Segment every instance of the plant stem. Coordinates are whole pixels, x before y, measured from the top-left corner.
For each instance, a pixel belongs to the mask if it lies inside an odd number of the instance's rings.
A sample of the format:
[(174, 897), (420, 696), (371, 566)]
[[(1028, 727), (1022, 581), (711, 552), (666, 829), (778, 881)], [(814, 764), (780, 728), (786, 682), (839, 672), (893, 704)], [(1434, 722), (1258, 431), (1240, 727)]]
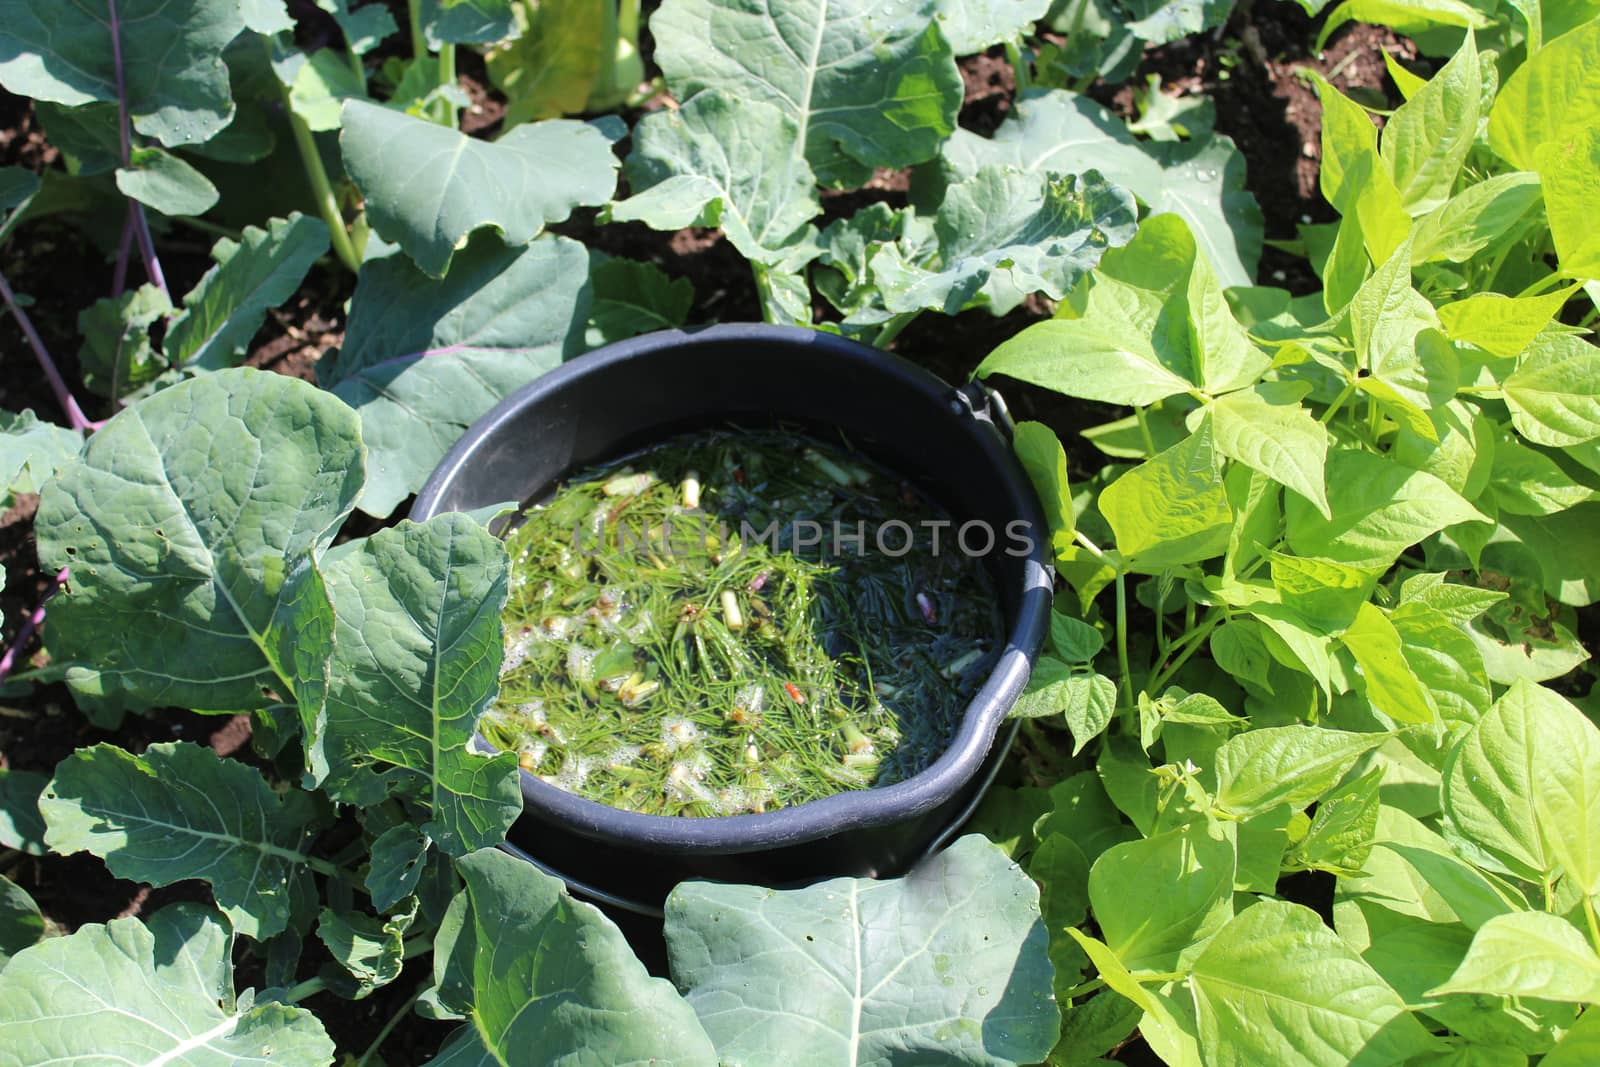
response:
[(1119, 668), (1122, 677), (1119, 683), (1119, 690), (1123, 693), (1126, 702), (1125, 706), (1133, 706), (1132, 682), (1128, 647), (1126, 586), (1124, 574), (1119, 570), (1116, 575), (1115, 584), (1117, 617), (1116, 622), (1116, 637)]
[(1149, 691), (1158, 693), (1197, 650), (1205, 644), (1204, 639), (1226, 616), (1226, 612), (1217, 612), (1206, 619), (1197, 630), (1192, 631), (1181, 639), (1185, 644), (1181, 651), (1169, 665), (1156, 673), (1149, 683)]
[(408, 20), (414, 59), (421, 59), (428, 54), (427, 43), (421, 25), (420, 0), (408, 0)]
[(13, 643), (0, 658), (0, 682), (4, 681), (12, 672), (19, 654), (35, 631), (43, 622), (45, 615), (45, 605), (69, 577), (69, 568), (63, 568), (55, 577), (45, 591), (31, 614), (26, 618)]
[(299, 983), (286, 990), (280, 1001), (286, 1004), (296, 1004), (324, 990), (326, 986), (322, 978), (314, 976)]
[(112, 298), (120, 297), (126, 289), (127, 272), (129, 264), (134, 236), (134, 204), (130, 198), (120, 239), (113, 273)]
[(1145, 447), (1147, 451), (1147, 456), (1152, 457), (1158, 452), (1150, 428), (1147, 416), (1147, 409), (1143, 406), (1135, 406), (1135, 413)]
[(237, 242), (241, 241), (243, 237), (242, 232), (204, 219), (192, 216), (170, 216), (171, 221), (187, 226), (209, 235)]
[(289, 120), (302, 161), (320, 212), (329, 230), (335, 255), (354, 274), (360, 270), (360, 263), (350, 239), (337, 198), (333, 191), (311, 131), (302, 118), (290, 111)]
[(774, 302), (772, 295), (772, 290), (767, 278), (766, 268), (759, 264), (752, 263), (751, 268), (757, 290), (763, 321), (769, 324), (776, 324), (776, 319), (773, 312)]
[(412, 1008), (425, 986), (419, 986), (417, 990), (401, 1005), (385, 1023), (368, 1047), (355, 1062), (354, 1067), (366, 1067), (370, 1059), (375, 1056), (381, 1046), (399, 1023)]
[(1546, 276), (1531, 284), (1518, 294), (1519, 297), (1527, 297), (1537, 295), (1555, 287), (1566, 280), (1567, 276), (1557, 272)]
[(302, 163), (323, 220), (329, 230), (333, 248), (340, 261), (354, 274), (360, 270), (360, 260), (351, 241), (337, 197), (334, 193), (312, 133), (304, 121), (294, 110), (290, 101), (288, 87), (280, 84), (280, 94)]
[(71, 428), (78, 430), (92, 429), (94, 425), (84, 414), (65, 382), (28, 315), (17, 303), (14, 294), (4, 277), (0, 274), (0, 297), (17, 320), (58, 401), (68, 418)]
[(1005, 43), (1005, 49), (1008, 61), (1013, 68), (1016, 93), (1020, 95), (1029, 89), (1031, 82), (1031, 64), (1024, 59), (1020, 38), (1014, 38)]
[[(107, 4), (115, 83), (117, 93), (119, 146), (121, 165), (125, 168), (131, 165), (132, 133), (125, 88), (124, 67), (120, 37), (120, 24), (115, 0), (107, 0)], [(129, 201), (133, 224), (148, 280), (170, 298), (163, 272), (155, 252), (142, 204), (130, 197)]]
[(897, 315), (886, 324), (874, 339), (874, 347), (885, 348), (908, 326), (917, 318), (920, 312), (909, 312)]
[(1158, 611), (1157, 616), (1157, 623), (1155, 635), (1156, 639), (1156, 662), (1161, 662), (1167, 654), (1169, 646), (1169, 638), (1167, 632), (1165, 616)]
[(318, 857), (306, 855), (304, 859), (307, 865), (313, 870), (327, 877), (338, 878), (344, 878), (348, 876), (349, 872), (329, 861)]
[(1356, 391), (1356, 383), (1352, 380), (1346, 384), (1344, 388), (1318, 420), (1325, 425), (1329, 424), (1334, 416), (1348, 399)]
[(135, 232), (147, 277), (150, 283), (154, 285), (170, 300), (170, 295), (159, 260), (156, 253), (148, 223), (142, 204), (132, 202)]
[[(457, 85), (456, 63), (456, 45), (447, 43), (443, 46), (439, 55), (439, 84), (442, 89), (449, 89)], [(447, 100), (441, 100), (442, 123), (453, 129), (458, 126), (459, 117), (454, 104)]]
[(1600, 919), (1597, 919), (1596, 911), (1591, 897), (1586, 893), (1583, 898), (1583, 908), (1592, 945), (1600, 952)]
[(1078, 984), (1069, 989), (1063, 996), (1068, 1001), (1095, 991), (1106, 985), (1104, 979), (1098, 977)]

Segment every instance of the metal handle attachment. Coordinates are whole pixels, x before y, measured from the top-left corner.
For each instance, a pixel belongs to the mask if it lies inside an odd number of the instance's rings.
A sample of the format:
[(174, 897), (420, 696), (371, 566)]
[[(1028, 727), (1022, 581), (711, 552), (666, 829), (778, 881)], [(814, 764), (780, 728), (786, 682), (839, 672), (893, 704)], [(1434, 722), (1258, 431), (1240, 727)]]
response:
[(952, 410), (969, 414), (974, 418), (992, 423), (1009, 444), (1013, 439), (1015, 425), (1002, 395), (979, 381), (973, 380), (953, 389), (951, 399)]

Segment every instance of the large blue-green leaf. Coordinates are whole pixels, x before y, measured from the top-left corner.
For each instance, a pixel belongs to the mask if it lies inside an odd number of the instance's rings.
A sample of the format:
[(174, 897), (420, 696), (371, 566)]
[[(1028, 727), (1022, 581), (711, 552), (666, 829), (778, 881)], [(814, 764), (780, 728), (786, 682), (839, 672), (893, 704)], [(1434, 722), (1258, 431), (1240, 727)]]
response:
[(148, 283), (114, 297), (102, 298), (79, 313), (77, 324), (83, 343), (79, 350), (80, 371), (86, 388), (102, 395), (123, 398), (159, 379), (169, 369), (151, 335), (151, 328), (174, 312), (167, 291)]
[(134, 129), (170, 147), (207, 141), (231, 121), (234, 111), (227, 68), (221, 57), (225, 47), (246, 25), (239, 4), (233, 0), (89, 0), (41, 3), (34, 0), (0, 0), (0, 85), (21, 96), (70, 106), (119, 100), (112, 33), (113, 9), (119, 30), (124, 92)]
[(576, 206), (605, 204), (615, 187), (617, 162), (606, 135), (594, 126), (566, 119), (522, 125), (491, 143), (407, 114), (359, 99), (344, 104), (340, 141), (345, 167), (364, 196), (367, 215), (376, 234), (398, 244), (430, 277), (444, 277), (453, 257), (477, 228), (494, 228), (509, 245), (524, 245), (540, 234), (548, 223), (565, 220)]
[[(392, 14), (381, 0), (370, 0), (358, 7), (359, 0), (315, 0), (317, 6), (330, 14), (338, 25), (350, 50), (358, 55), (365, 55), (398, 29)], [(437, 48), (437, 43), (430, 40), (430, 47)], [(425, 22), (424, 31), (431, 29)]]
[(618, 221), (638, 220), (663, 231), (694, 225), (720, 227), (740, 254), (756, 263), (776, 264), (788, 256), (788, 247), (804, 239), (809, 221), (822, 211), (811, 169), (795, 147), (799, 135), (793, 117), (761, 100), (741, 100), (716, 90), (698, 93), (679, 109), (663, 109), (645, 117), (633, 133), (634, 147), (627, 160), (626, 172), (633, 195), (611, 207), (612, 217)]
[(508, 1063), (537, 1062), (555, 1067), (646, 1067), (712, 1067), (718, 1056), (692, 1011), (664, 979), (650, 978), (618, 929), (594, 906), (571, 899), (560, 881), (505, 853), (487, 850), (465, 857), (456, 865), (467, 885), (441, 926), (434, 957), (436, 994), (448, 1010), (468, 1019), (430, 1063), (452, 1067), (502, 1067)]
[(77, 456), (83, 445), (83, 433), (39, 420), (30, 409), (18, 414), (0, 411), (0, 504), (7, 505), (13, 493), (38, 493), (54, 476), (56, 471)]
[(216, 263), (184, 298), (184, 308), (168, 329), (163, 348), (166, 357), (175, 366), (215, 371), (231, 364), (244, 352), (270, 309), (284, 303), (295, 292), (316, 259), (328, 251), (328, 231), (322, 220), (294, 213), (286, 219), (270, 219), (265, 230), (248, 225), (237, 242), (224, 237), (211, 251)]
[(38, 803), (47, 825), (46, 844), (59, 854), (87, 851), (104, 859), (111, 872), (122, 878), (161, 886), (192, 878), (209, 881), (218, 904), (239, 932), (263, 940), (286, 928), (295, 899), (316, 892), (310, 882), (312, 860), (304, 847), (314, 809), (310, 795), (298, 790), (277, 794), (256, 769), (185, 741), (152, 745), (139, 757), (107, 743), (80, 750), (62, 762)]
[(757, 0), (666, 0), (651, 18), (650, 28), (656, 42), (655, 57), (675, 94), (683, 101), (706, 89), (720, 90), (735, 99), (760, 101), (776, 106), (796, 124), (796, 139), (813, 171), (824, 184), (861, 184), (876, 167), (903, 167), (930, 159), (953, 130), (962, 98), (962, 82), (950, 48), (934, 23), (935, 0), (912, 0), (887, 6), (868, 0), (801, 0), (777, 5)]
[(683, 326), (694, 300), (693, 283), (686, 277), (672, 277), (652, 263), (592, 253), (590, 277), (593, 299), (585, 338), (590, 347), (623, 340), (643, 333)]
[(418, 0), (416, 10), (429, 48), (436, 50), (447, 44), (480, 44), (493, 43), (514, 35), (513, 0)]
[(506, 598), (508, 562), (502, 543), (464, 514), (450, 513), (420, 524), (407, 521), (366, 538), (328, 561), (325, 580), (334, 605), (336, 624), (325, 715), (306, 739), (310, 770), (334, 796), (358, 802), (363, 770), (394, 767), (403, 786), (424, 799), (432, 817), (420, 828), (450, 856), (499, 843), (522, 807), (516, 754), (481, 755), (470, 750), (478, 718), (497, 693), (502, 647), (500, 613)]
[(1052, 6), (1051, 0), (985, 0), (975, 3), (964, 0), (940, 0), (936, 10), (936, 16), (941, 32), (957, 55), (968, 55), (983, 51), (993, 45), (1011, 41), (1030, 32), (1035, 22), (1043, 18)]
[(388, 515), (405, 497), (416, 491), (463, 430), (508, 393), (582, 350), (589, 303), (587, 254), (582, 245), (564, 238), (545, 238), (523, 248), (507, 248), (490, 235), (481, 235), (457, 255), (449, 275), (440, 282), (428, 278), (402, 257), (392, 256), (364, 265), (352, 300), (344, 345), (336, 358), (319, 365), (319, 380), (360, 414), (361, 435), (369, 451), (369, 478), (360, 500), (362, 510), (379, 517)]
[(1055, 1041), (1059, 1022), (1036, 886), (994, 843), (973, 834), (896, 880), (834, 879), (790, 892), (705, 882), (683, 882), (667, 901), (666, 934), (673, 975), (727, 1062), (776, 1063), (803, 1049), (807, 1064), (828, 1065), (952, 1062), (976, 1065), (1030, 1064), (1042, 1059)]
[(937, 243), (925, 259), (907, 259), (896, 245), (885, 246), (869, 261), (872, 274), (889, 312), (902, 313), (931, 309), (953, 315), (971, 307), (986, 307), (997, 315), (1011, 311), (1029, 294), (1041, 292), (1058, 300), (1098, 262), (1105, 248), (1126, 243), (1134, 234), (1136, 206), (1128, 194), (1091, 174), (1053, 178), (1008, 167), (987, 167), (968, 180), (950, 187), (933, 223)]
[(46, 851), (43, 843), (44, 823), (38, 809), (38, 798), (48, 781), (48, 776), (34, 772), (12, 769), (0, 769), (0, 846), (34, 855), (43, 855)]
[(1220, 25), (1226, 21), (1233, 8), (1232, 0), (1118, 0), (1120, 7), (1129, 15), (1128, 28), (1142, 40), (1157, 44), (1172, 42)]
[(991, 139), (958, 129), (942, 150), (945, 165), (954, 180), (969, 178), (985, 165), (1003, 163), (1057, 176), (1095, 168), (1111, 183), (1128, 189), (1156, 214), (1170, 211), (1183, 217), (1224, 286), (1252, 285), (1262, 246), (1263, 221), (1254, 197), (1244, 189), (1244, 159), (1226, 136), (1210, 136), (1196, 141), (1146, 144), (1138, 141), (1115, 116), (1088, 98), (1059, 89), (1025, 94)]
[(116, 186), (126, 195), (164, 214), (176, 216), (200, 216), (214, 206), (221, 195), (208, 178), (187, 161), (160, 148), (142, 147), (132, 150), (129, 165), (118, 169), (115, 175)]
[(318, 1067), (332, 1063), (335, 1047), (316, 1018), (307, 1009), (269, 1002), (253, 1004), (248, 997), (235, 1000), (231, 932), (213, 913), (188, 903), (165, 907), (147, 920), (124, 918), (83, 926), (70, 936), (48, 939), (18, 954), (0, 974), (0, 1067), (36, 1067), (41, 1064), (160, 1064), (175, 1067)]
[(334, 396), (286, 376), (239, 368), (180, 383), (125, 409), (94, 434), (83, 454), (44, 489), (36, 522), (40, 558), (52, 571), (71, 566), (72, 582), (50, 604), (47, 641), (82, 707), (110, 712), (162, 705), (237, 710), (263, 706), (290, 695), (301, 675), (290, 646), (312, 639), (303, 596), (314, 582), (311, 567), (352, 508), (363, 480), (365, 455), (356, 414)]
[(0, 876), (0, 969), (4, 968), (12, 956), (38, 942), (45, 935), (45, 922), (37, 904), (26, 891), (5, 877)]

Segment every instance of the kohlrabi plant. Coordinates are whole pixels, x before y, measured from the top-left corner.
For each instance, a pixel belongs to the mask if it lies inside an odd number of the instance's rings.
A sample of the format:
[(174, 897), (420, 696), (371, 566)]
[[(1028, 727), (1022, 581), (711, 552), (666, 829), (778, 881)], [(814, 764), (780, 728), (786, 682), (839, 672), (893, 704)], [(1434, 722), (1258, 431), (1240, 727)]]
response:
[[(964, 22), (938, 3), (910, 4), (875, 13), (819, 3), (794, 7), (781, 20), (710, 0), (669, 0), (652, 21), (658, 61), (683, 106), (643, 118), (624, 168), (632, 195), (611, 206), (611, 219), (641, 221), (660, 229), (717, 224), (752, 267), (768, 321), (812, 323), (812, 284), (843, 318), (837, 329), (885, 345), (925, 310), (953, 314), (980, 307), (1002, 315), (1035, 293), (1059, 300), (1107, 248), (1126, 242), (1136, 219), (1135, 197), (1153, 210), (1179, 210), (1203, 231), (1231, 283), (1249, 280), (1260, 249), (1259, 211), (1243, 188), (1242, 162), (1229, 141), (1209, 136), (1148, 149), (1102, 108), (1067, 92), (1027, 94), (995, 139), (982, 138), (956, 127), (962, 87), (953, 56), (1012, 38), (1038, 14), (1018, 4), (981, 26)], [(877, 169), (917, 167), (912, 207), (896, 210), (877, 203), (818, 232), (822, 188), (860, 184)], [(816, 46), (808, 53), (791, 47), (797, 25)]]
[[(13, 954), (0, 973), (0, 1063), (76, 1062), (111, 1055), (174, 1062), (332, 1063), (334, 1048), (316, 1015), (398, 980), (408, 958), (433, 952), (434, 969), (400, 1008), (462, 1021), (438, 1061), (557, 1063), (573, 1057), (692, 1065), (769, 1060), (798, 1044), (835, 1063), (917, 1053), (997, 1065), (1036, 1063), (1054, 1043), (1059, 1023), (1036, 886), (990, 842), (969, 836), (920, 867), (911, 881), (836, 880), (793, 892), (685, 882), (668, 901), (666, 926), (674, 983), (649, 976), (612, 923), (527, 862), (495, 849), (522, 809), (517, 755), (473, 750), (474, 724), (498, 691), (509, 562), (503, 545), (472, 517), (455, 513), (333, 543), (368, 482), (361, 416), (334, 394), (280, 375), (232, 368), (171, 385), (118, 413), (44, 486), (36, 525), (43, 564), (72, 573), (49, 607), (46, 636), (54, 669), (95, 722), (172, 706), (252, 715), (257, 756), (248, 763), (185, 741), (154, 744), (137, 754), (106, 743), (79, 749), (48, 777), (5, 775), (3, 841), (8, 848), (98, 855), (116, 875), (157, 886), (202, 880), (215, 905), (182, 904), (43, 940), (39, 911), (15, 884), (0, 881), (0, 950)], [(264, 960), (264, 988), (237, 990), (233, 963), (242, 953)]]

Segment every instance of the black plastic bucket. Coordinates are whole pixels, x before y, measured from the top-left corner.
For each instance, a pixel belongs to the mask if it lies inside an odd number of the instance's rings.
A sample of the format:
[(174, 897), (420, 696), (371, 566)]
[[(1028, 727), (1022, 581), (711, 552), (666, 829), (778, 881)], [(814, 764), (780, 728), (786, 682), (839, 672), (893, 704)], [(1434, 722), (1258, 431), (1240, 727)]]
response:
[(541, 496), (565, 476), (685, 430), (720, 425), (784, 424), (842, 430), (857, 449), (917, 484), (961, 522), (982, 519), (1001, 532), (1016, 519), (1026, 523), (1032, 548), (1025, 556), (996, 551), (985, 557), (1000, 596), (1007, 643), (991, 676), (975, 696), (949, 749), (924, 772), (891, 786), (844, 793), (775, 812), (704, 818), (645, 815), (600, 805), (523, 774), (524, 812), (509, 835), (510, 846), (581, 893), (614, 905), (653, 915), (678, 881), (701, 878), (778, 886), (842, 875), (881, 876), (900, 873), (954, 834), (986, 790), (1015, 732), (1001, 725), (1025, 684), (1048, 624), (1052, 578), (1047, 527), (1027, 478), (1009, 446), (1009, 422), (998, 399), (975, 384), (956, 389), (911, 362), (835, 335), (794, 327), (722, 324), (694, 331), (665, 331), (608, 346), (562, 365), (511, 395), (470, 428), (433, 473), (410, 512), (413, 519)]

